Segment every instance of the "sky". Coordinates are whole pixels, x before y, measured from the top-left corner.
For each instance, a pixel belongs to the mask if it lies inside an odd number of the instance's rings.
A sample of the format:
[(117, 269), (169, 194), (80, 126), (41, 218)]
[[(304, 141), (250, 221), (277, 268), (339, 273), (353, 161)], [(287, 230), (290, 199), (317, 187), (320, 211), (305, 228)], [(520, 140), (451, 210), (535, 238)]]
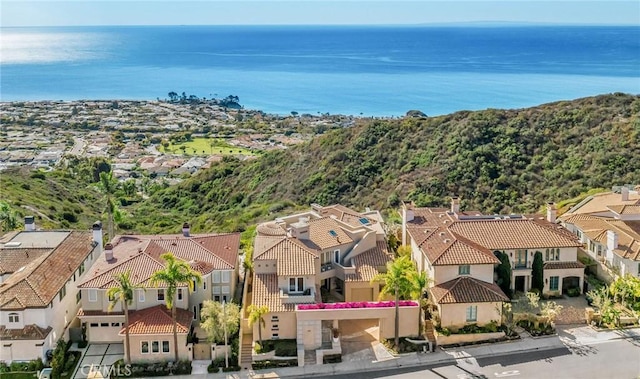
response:
[(421, 0), (407, 1), (399, 0), (381, 1), (359, 0), (336, 1), (310, 0), (283, 1), (263, 0), (246, 1), (240, 0), (202, 0), (198, 1), (182, 0), (138, 0), (134, 1), (116, 0), (76, 0), (70, 1), (48, 0), (41, 1), (21, 0), (0, 0), (0, 25), (4, 27), (23, 26), (141, 25), (285, 25), (289, 24), (332, 25), (398, 25), (494, 22), (607, 25), (640, 25), (640, 0), (623, 1), (563, 0), (556, 1), (522, 0), (451, 0), (443, 1)]

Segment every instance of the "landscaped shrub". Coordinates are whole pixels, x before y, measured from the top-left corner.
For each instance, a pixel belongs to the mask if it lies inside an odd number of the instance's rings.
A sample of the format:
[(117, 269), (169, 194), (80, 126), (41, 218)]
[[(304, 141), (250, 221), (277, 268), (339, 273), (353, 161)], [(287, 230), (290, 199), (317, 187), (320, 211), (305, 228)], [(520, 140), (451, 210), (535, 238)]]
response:
[(10, 369), (6, 362), (2, 361), (0, 361), (0, 373), (9, 372), (10, 370)]
[(574, 287), (567, 289), (567, 295), (570, 297), (576, 297), (580, 295), (580, 292), (579, 288), (575, 287)]
[(297, 359), (291, 359), (289, 360), (265, 360), (254, 362), (252, 364), (252, 368), (255, 370), (271, 368), (286, 367), (295, 367), (299, 364)]
[(555, 333), (555, 329), (550, 325), (539, 324), (538, 326), (533, 322), (529, 320), (522, 320), (517, 323), (517, 325), (523, 328), (530, 334), (533, 336), (551, 335)]
[(283, 357), (297, 357), (297, 344), (296, 340), (276, 340), (275, 343), (275, 355)]
[[(116, 370), (112, 375), (112, 377), (150, 377), (174, 375), (190, 375), (192, 370), (191, 361), (184, 360), (170, 366), (170, 362), (137, 363), (132, 363), (130, 373), (126, 370), (119, 372)], [(124, 366), (124, 360), (120, 360), (113, 364), (117, 367)]]

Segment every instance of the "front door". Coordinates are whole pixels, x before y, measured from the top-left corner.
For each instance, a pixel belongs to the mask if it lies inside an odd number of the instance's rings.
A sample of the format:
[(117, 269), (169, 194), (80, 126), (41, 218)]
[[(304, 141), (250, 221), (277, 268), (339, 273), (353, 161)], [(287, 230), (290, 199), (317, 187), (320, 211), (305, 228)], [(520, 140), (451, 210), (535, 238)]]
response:
[(524, 276), (516, 276), (515, 279), (515, 291), (518, 292), (526, 292), (525, 289), (525, 281), (526, 277)]
[(211, 344), (207, 343), (199, 343), (193, 345), (194, 353), (193, 361), (194, 360), (211, 360)]

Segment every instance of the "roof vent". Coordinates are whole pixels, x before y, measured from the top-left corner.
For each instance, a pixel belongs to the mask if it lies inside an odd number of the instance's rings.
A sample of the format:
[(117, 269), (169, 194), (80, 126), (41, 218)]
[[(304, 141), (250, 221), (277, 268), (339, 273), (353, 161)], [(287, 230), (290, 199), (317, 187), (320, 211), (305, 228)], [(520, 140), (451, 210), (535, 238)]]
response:
[(452, 241), (449, 239), (444, 239), (444, 243), (449, 243)]
[(104, 248), (105, 256), (105, 260), (108, 262), (113, 260), (114, 259), (113, 254), (113, 246), (111, 243), (107, 243)]
[(440, 213), (442, 214), (439, 214), (439, 218), (440, 218), (444, 217), (444, 213)]
[(9, 242), (5, 244), (4, 245), (5, 248), (10, 248), (17, 247), (21, 246), (21, 242), (15, 241), (11, 242)]
[(440, 232), (439, 234), (440, 236), (444, 236), (446, 234), (444, 232)]

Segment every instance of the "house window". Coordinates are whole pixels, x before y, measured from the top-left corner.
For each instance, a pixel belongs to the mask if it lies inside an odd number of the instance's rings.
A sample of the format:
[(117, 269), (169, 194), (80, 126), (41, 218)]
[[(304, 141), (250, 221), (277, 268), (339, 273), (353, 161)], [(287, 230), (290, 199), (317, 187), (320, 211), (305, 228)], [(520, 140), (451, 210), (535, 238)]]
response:
[(518, 268), (525, 268), (527, 264), (527, 250), (516, 250), (516, 258), (515, 267)]
[(193, 306), (193, 319), (196, 320), (197, 320), (197, 306)]
[(160, 301), (164, 301), (165, 299), (165, 293), (164, 289), (158, 289), (157, 292), (157, 300)]
[(549, 278), (550, 284), (550, 290), (555, 291), (557, 291), (559, 287), (559, 277), (557, 276), (553, 276)]
[(203, 285), (203, 290), (206, 290), (206, 279), (202, 281)]
[(89, 298), (89, 302), (97, 302), (97, 290), (95, 289), (89, 289), (88, 292)]
[(461, 275), (470, 275), (470, 265), (459, 265), (458, 268), (458, 274)]
[(85, 267), (84, 262), (82, 262), (79, 268), (79, 274), (82, 275), (85, 269)]
[(304, 290), (304, 281), (302, 277), (297, 277), (299, 278), (290, 278), (289, 283), (289, 292), (303, 292)]
[(340, 259), (340, 250), (338, 249), (336, 250), (334, 250), (334, 261), (335, 263), (339, 263)]
[(195, 280), (193, 282), (192, 280), (192, 284), (193, 292), (196, 293), (197, 291), (197, 284)]
[(100, 323), (100, 327), (109, 327), (109, 323), (103, 322), (104, 323)]
[(178, 290), (177, 288), (177, 300), (180, 301), (183, 299), (183, 291), (180, 287)]
[(61, 302), (63, 298), (64, 298), (66, 294), (66, 282), (65, 284), (61, 289), (59, 292), (59, 299)]
[(230, 271), (223, 271), (222, 274), (222, 283), (229, 283), (230, 281)]
[(146, 294), (144, 290), (138, 290), (138, 301), (141, 302), (145, 302), (146, 300)]
[(169, 341), (162, 341), (162, 352), (165, 353), (169, 353), (170, 351), (169, 345)]
[(81, 297), (82, 292), (81, 291), (77, 291), (76, 296), (76, 301), (78, 304), (81, 300), (82, 296)]
[(221, 272), (219, 271), (214, 271), (213, 274), (213, 279), (212, 277), (213, 283), (220, 283), (221, 279)]
[(158, 353), (159, 351), (159, 341), (152, 341), (152, 353)]
[(148, 354), (149, 352), (149, 342), (147, 341), (141, 341), (141, 353), (144, 354)]
[(18, 323), (19, 321), (19, 314), (17, 313), (11, 313), (8, 315), (9, 319), (9, 323)]
[(220, 302), (220, 295), (214, 295), (214, 301), (219, 302)]
[(220, 294), (221, 292), (221, 288), (216, 286), (217, 287), (213, 287), (213, 294)]
[(559, 258), (560, 254), (560, 250), (561, 249), (557, 248), (555, 250), (555, 260), (557, 261), (561, 260)]
[(227, 295), (223, 295), (222, 297), (222, 301), (224, 302), (228, 302), (228, 298)]
[(198, 308), (198, 313), (200, 316), (201, 318), (201, 312), (203, 307), (203, 303), (199, 303)]
[(473, 305), (475, 306), (468, 306), (466, 310), (466, 321), (468, 322), (472, 322), (477, 321), (477, 306)]
[(549, 249), (547, 248), (545, 252), (545, 261), (549, 261)]
[(222, 293), (225, 294), (229, 294), (230, 292), (230, 287), (228, 286), (222, 286)]
[(116, 322), (115, 323), (111, 323), (111, 327), (120, 327), (120, 323)]

